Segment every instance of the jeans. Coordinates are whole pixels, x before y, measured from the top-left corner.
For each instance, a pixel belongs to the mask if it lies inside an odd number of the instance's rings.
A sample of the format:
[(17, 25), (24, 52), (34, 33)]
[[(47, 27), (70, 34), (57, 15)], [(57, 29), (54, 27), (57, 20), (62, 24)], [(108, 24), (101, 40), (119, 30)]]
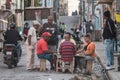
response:
[(113, 56), (114, 52), (114, 47), (113, 49), (114, 40), (112, 39), (105, 39), (105, 50), (106, 62), (107, 66), (115, 65), (114, 64), (114, 54)]
[[(117, 43), (118, 43), (117, 47), (118, 49), (118, 53), (120, 56), (120, 41), (119, 39)], [(119, 55), (118, 58), (118, 65), (120, 68), (120, 57)]]
[(117, 41), (117, 39), (114, 39), (113, 48), (114, 48), (114, 52), (118, 52)]
[(20, 43), (18, 41), (16, 48), (17, 46), (17, 48), (18, 60), (19, 60), (22, 54), (22, 49)]

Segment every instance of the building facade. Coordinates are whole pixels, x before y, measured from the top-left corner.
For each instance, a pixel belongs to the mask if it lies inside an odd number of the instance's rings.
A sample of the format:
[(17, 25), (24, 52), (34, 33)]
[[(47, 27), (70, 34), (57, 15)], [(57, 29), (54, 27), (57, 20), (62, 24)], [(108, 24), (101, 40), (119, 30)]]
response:
[(53, 0), (40, 0), (41, 7), (53, 7)]
[(59, 15), (62, 16), (67, 16), (68, 14), (68, 0), (59, 0)]
[(0, 0), (1, 2), (0, 1), (1, 15), (2, 17), (0, 18), (8, 22), (7, 24), (9, 25), (9, 24), (13, 22), (16, 23), (17, 27), (19, 27), (23, 26), (24, 22), (24, 0)]

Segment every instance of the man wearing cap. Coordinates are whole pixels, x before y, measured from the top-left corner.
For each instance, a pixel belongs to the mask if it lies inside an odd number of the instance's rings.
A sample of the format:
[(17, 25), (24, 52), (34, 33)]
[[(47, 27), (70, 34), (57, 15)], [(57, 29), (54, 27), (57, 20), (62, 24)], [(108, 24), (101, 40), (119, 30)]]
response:
[(44, 32), (41, 37), (39, 41), (37, 42), (37, 46), (36, 51), (37, 49), (37, 55), (39, 59), (45, 59), (49, 61), (51, 65), (51, 69), (53, 69), (53, 65), (52, 56), (53, 51), (49, 50), (48, 47), (48, 40), (50, 39), (51, 35), (49, 32)]
[(33, 24), (32, 28), (31, 26), (28, 32), (28, 39), (26, 41), (27, 55), (27, 67), (26, 65), (27, 70), (33, 70), (34, 68), (34, 60), (35, 50), (35, 46), (37, 41), (36, 30), (37, 30), (39, 25), (40, 25), (38, 21), (34, 21)]

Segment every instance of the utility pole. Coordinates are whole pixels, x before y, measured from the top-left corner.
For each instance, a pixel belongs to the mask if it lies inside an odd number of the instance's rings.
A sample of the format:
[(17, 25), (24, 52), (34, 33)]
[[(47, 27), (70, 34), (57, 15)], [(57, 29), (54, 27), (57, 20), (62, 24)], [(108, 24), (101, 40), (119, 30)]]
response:
[(83, 17), (83, 13), (82, 4), (82, 0), (80, 0), (79, 7), (79, 11), (80, 17), (80, 21), (82, 21)]
[(94, 0), (92, 0), (92, 20), (94, 17), (94, 11), (95, 9), (94, 4)]

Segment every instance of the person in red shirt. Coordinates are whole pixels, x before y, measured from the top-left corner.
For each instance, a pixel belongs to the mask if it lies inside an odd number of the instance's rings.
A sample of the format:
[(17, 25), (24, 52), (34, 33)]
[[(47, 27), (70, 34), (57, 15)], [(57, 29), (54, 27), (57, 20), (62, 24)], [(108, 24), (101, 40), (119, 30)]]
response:
[(28, 40), (27, 39), (29, 27), (29, 24), (26, 22), (24, 27), (23, 30), (24, 41)]
[(52, 55), (53, 51), (49, 50), (48, 47), (48, 43), (47, 43), (51, 36), (52, 35), (48, 32), (44, 32), (41, 37), (39, 41), (37, 43), (37, 48), (36, 49), (38, 58), (41, 59), (45, 59), (49, 61), (51, 65), (51, 69), (54, 69), (53, 64), (52, 58), (53, 59)]

